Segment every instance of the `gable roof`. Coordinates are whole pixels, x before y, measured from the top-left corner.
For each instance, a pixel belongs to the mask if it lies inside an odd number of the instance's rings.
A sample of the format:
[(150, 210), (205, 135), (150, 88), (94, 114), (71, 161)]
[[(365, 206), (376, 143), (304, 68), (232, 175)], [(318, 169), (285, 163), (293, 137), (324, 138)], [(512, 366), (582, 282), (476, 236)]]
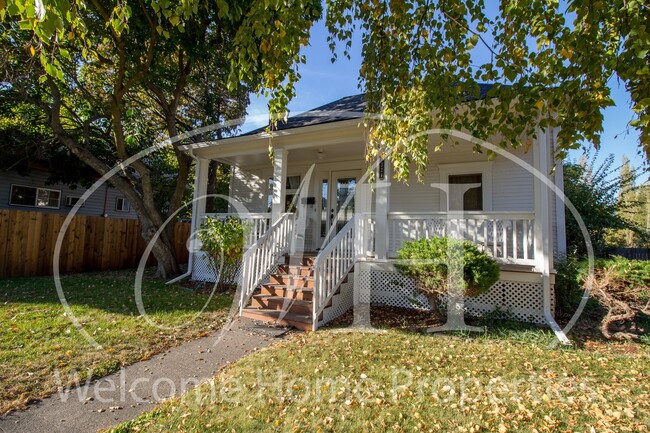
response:
[[(313, 109), (288, 118), (286, 122), (278, 121), (277, 126), (277, 131), (309, 126), (318, 125), (347, 120), (362, 118), (367, 105), (364, 93), (356, 95), (347, 96)], [(495, 85), (493, 84), (479, 83), (479, 98), (467, 97), (465, 101), (487, 99), (487, 94)], [(261, 127), (240, 135), (241, 136), (252, 135), (264, 132), (266, 127)]]

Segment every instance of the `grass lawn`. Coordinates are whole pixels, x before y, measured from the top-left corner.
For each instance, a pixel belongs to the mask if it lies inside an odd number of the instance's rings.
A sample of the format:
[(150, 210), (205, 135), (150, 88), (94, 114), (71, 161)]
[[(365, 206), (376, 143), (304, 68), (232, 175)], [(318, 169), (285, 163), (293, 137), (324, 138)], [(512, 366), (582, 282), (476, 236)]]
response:
[(62, 287), (73, 312), (85, 329), (104, 349), (99, 350), (92, 346), (71, 323), (59, 301), (52, 277), (17, 278), (0, 280), (0, 384), (0, 414), (24, 406), (27, 402), (55, 392), (59, 383), (64, 387), (77, 379), (83, 381), (89, 376), (98, 377), (117, 370), (122, 366), (148, 357), (168, 347), (204, 335), (220, 326), (227, 315), (233, 297), (229, 295), (217, 295), (211, 300), (204, 313), (194, 318), (208, 300), (208, 296), (195, 293), (145, 276), (142, 289), (143, 304), (154, 322), (174, 329), (166, 329), (149, 325), (138, 313), (134, 292), (134, 272), (121, 271), (70, 275), (62, 277)]
[(312, 333), (302, 334), (240, 360), (209, 382), (180, 398), (170, 400), (137, 419), (113, 428), (110, 433), (145, 432), (182, 432), (337, 431), (341, 432), (414, 431), (506, 432), (511, 431), (540, 432), (647, 431), (650, 420), (650, 348), (646, 345), (601, 344), (596, 350), (576, 349), (549, 349), (550, 333), (540, 330), (534, 335), (528, 330), (515, 339), (517, 331), (472, 338), (420, 334), (393, 329), (382, 333), (347, 332), (331, 329)]

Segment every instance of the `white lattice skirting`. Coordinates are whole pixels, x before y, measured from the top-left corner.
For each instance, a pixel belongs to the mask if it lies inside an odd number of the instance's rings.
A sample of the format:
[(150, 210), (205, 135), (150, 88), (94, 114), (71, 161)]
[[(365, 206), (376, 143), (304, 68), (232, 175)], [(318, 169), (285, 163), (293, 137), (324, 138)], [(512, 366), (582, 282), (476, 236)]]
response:
[[(192, 280), (215, 283), (216, 282), (217, 276), (215, 271), (215, 267), (212, 263), (212, 260), (208, 254), (202, 251), (194, 253), (192, 272)], [(235, 275), (233, 281), (227, 283), (234, 284), (240, 280), (241, 276), (241, 267)]]
[[(466, 298), (465, 303), (467, 314), (474, 316), (479, 316), (499, 310), (505, 317), (530, 323), (545, 324), (543, 308), (543, 291), (541, 282), (530, 281), (530, 275), (523, 275), (521, 279), (516, 276), (514, 272), (508, 272), (501, 276), (506, 277), (497, 283), (486, 293), (475, 298)], [(418, 293), (413, 280), (403, 276), (396, 271), (383, 269), (374, 269), (368, 265), (362, 265), (357, 268), (356, 279), (360, 302), (378, 305), (384, 305), (407, 308), (424, 309), (431, 309), (426, 297)], [(554, 297), (552, 292), (552, 305), (554, 305)], [(381, 267), (386, 269), (386, 264)]]
[(348, 281), (342, 284), (341, 285), (337, 293), (332, 297), (331, 304), (323, 310), (321, 319), (318, 323), (318, 327), (320, 327), (339, 317), (349, 310), (353, 306), (354, 290), (354, 273), (350, 273), (348, 276)]

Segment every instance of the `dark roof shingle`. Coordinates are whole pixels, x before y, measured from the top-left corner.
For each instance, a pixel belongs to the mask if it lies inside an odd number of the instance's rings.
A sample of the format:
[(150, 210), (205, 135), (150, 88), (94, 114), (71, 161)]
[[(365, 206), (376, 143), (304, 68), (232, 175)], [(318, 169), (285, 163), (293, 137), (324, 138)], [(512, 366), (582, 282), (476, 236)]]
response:
[[(277, 126), (277, 131), (282, 130), (323, 124), (353, 119), (357, 119), (362, 117), (366, 108), (365, 94), (356, 94), (358, 95), (347, 96), (313, 109), (288, 118), (286, 122), (278, 121)], [(479, 83), (479, 99), (485, 99), (489, 90), (493, 88), (495, 84), (489, 84)], [(241, 135), (252, 135), (264, 132), (265, 127), (261, 127)], [(476, 99), (468, 97), (467, 100), (471, 100)]]

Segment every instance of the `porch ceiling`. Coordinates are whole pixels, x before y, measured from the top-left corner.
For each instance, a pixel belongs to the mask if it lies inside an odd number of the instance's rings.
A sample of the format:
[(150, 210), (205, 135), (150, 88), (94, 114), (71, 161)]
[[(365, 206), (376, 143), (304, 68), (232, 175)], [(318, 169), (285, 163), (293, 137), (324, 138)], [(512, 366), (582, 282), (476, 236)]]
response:
[(288, 150), (288, 163), (312, 163), (349, 160), (364, 158), (365, 150), (365, 131), (359, 124), (358, 120), (353, 120), (303, 128), (298, 128), (288, 131), (277, 131), (270, 142), (269, 134), (258, 134), (205, 143), (185, 147), (199, 158), (217, 160), (244, 168), (270, 166), (271, 162), (269, 158), (269, 143), (275, 148), (284, 148)]

